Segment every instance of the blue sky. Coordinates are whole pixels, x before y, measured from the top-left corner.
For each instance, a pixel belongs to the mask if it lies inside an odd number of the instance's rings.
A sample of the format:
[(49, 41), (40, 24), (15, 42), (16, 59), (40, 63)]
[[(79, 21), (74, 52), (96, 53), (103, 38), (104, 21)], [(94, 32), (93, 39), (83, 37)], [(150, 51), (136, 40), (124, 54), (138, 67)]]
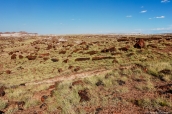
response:
[(37, 33), (42, 34), (95, 34), (118, 33), (145, 33), (149, 34), (156, 33), (172, 32), (172, 1), (168, 0), (0, 0), (0, 32), (7, 32), (5, 31), (13, 32), (24, 31)]

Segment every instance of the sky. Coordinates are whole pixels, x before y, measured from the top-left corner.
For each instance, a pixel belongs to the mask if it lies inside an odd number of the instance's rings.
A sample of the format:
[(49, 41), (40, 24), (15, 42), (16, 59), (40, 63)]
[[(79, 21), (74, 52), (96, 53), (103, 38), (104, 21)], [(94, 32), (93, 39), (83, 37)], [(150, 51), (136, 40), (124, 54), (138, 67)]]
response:
[(172, 1), (168, 0), (0, 0), (0, 32), (14, 32), (25, 31), (30, 33), (47, 34), (98, 34), (121, 33), (142, 33), (146, 34), (165, 33), (172, 33)]

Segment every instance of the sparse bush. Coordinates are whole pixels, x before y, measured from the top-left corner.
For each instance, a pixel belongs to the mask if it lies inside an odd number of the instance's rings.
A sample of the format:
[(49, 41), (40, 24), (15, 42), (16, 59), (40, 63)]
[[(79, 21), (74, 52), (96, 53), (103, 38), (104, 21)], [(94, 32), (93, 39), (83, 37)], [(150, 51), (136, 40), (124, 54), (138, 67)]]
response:
[(148, 74), (153, 75), (151, 76), (159, 77), (159, 75), (157, 71), (153, 70), (148, 70)]
[(72, 90), (70, 90), (69, 85), (70, 87), (70, 82), (63, 82), (59, 84), (57, 88), (58, 89), (54, 91), (54, 95), (57, 103), (59, 104), (56, 104), (60, 107), (62, 107), (62, 113), (70, 113), (74, 114), (75, 113), (74, 109), (75, 105), (79, 103), (80, 98), (78, 94), (79, 87), (80, 88), (84, 88), (81, 86), (76, 86), (72, 87)]
[(152, 108), (152, 104), (150, 99), (149, 98), (145, 98), (145, 99), (136, 100), (136, 104), (141, 107), (143, 108), (147, 108), (151, 109)]
[(25, 110), (26, 109), (30, 107), (33, 107), (38, 105), (41, 104), (40, 101), (39, 101), (35, 99), (30, 99), (32, 98), (28, 99), (24, 106)]
[(153, 90), (154, 89), (154, 85), (149, 81), (147, 81), (146, 84), (139, 84), (134, 87), (137, 89), (143, 91), (143, 90), (148, 91)]
[(6, 106), (8, 102), (8, 101), (1, 98), (0, 99), (0, 110), (4, 109)]
[(122, 94), (125, 93), (129, 92), (128, 88), (126, 87), (122, 87), (116, 90), (117, 92)]

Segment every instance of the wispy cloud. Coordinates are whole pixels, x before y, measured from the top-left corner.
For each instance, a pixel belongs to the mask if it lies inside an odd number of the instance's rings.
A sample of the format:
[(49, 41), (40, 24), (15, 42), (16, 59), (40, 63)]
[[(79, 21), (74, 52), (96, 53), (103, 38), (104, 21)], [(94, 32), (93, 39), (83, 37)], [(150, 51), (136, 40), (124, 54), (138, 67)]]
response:
[(165, 18), (165, 16), (160, 16), (158, 17), (154, 17), (157, 18)]
[(130, 18), (132, 17), (132, 15), (128, 15), (125, 17)]
[(146, 13), (147, 11), (148, 10), (144, 10), (139, 13)]
[(170, 27), (164, 27), (151, 29), (151, 30), (158, 31), (168, 31), (172, 30), (172, 25), (168, 26)]
[(162, 0), (161, 3), (166, 3), (170, 2), (170, 0)]
[(144, 6), (141, 6), (141, 8), (144, 8)]
[(152, 17), (148, 18), (149, 20), (154, 19), (162, 19), (166, 17), (164, 16), (159, 16), (155, 17)]

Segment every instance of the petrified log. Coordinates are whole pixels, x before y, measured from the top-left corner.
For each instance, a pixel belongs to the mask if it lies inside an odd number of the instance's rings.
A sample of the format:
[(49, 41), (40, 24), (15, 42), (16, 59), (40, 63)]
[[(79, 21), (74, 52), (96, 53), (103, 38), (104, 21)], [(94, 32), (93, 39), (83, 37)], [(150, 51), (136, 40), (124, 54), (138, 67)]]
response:
[(62, 61), (65, 63), (68, 63), (69, 59), (66, 59)]
[(65, 54), (67, 52), (65, 51), (60, 51), (59, 54)]
[(25, 57), (29, 60), (35, 60), (37, 56), (34, 56), (30, 55)]
[(80, 102), (87, 101), (89, 101), (90, 100), (88, 90), (86, 89), (82, 90), (81, 89), (78, 93), (80, 97)]
[(83, 61), (90, 60), (90, 58), (76, 58), (75, 61)]
[(6, 74), (11, 74), (11, 70), (6, 70)]
[(56, 58), (54, 58), (50, 59), (54, 62), (58, 62), (60, 60)]
[(16, 56), (18, 55), (14, 54), (11, 56), (11, 59), (16, 59)]
[(76, 80), (78, 81), (74, 81), (72, 84), (72, 86), (79, 85), (83, 85), (84, 84), (82, 80)]
[(3, 97), (5, 94), (4, 87), (0, 87), (0, 97)]
[(78, 65), (75, 69), (74, 67), (74, 71), (76, 72), (80, 70), (80, 67)]
[(140, 49), (145, 47), (145, 43), (143, 39), (139, 39), (134, 46), (134, 48), (136, 48)]
[(125, 47), (119, 48), (119, 50), (124, 51), (128, 51), (130, 47), (131, 46), (127, 46)]
[(85, 54), (88, 54), (93, 55), (98, 53), (98, 51), (90, 51)]
[(19, 55), (19, 59), (22, 59), (24, 57), (21, 55)]
[(116, 48), (115, 47), (111, 47), (111, 48), (101, 50), (102, 53), (111, 52), (112, 52), (116, 51)]

